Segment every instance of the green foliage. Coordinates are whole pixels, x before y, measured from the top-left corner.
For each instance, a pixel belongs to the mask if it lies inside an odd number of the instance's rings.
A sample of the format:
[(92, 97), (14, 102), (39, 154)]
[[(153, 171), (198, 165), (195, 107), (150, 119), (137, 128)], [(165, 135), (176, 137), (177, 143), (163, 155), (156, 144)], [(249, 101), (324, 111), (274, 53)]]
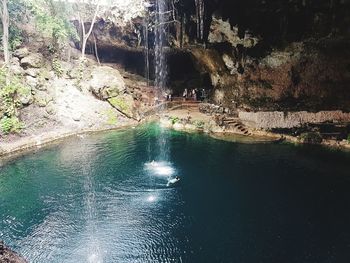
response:
[(26, 0), (28, 7), (31, 11), (35, 17), (37, 27), (44, 35), (53, 39), (52, 43), (47, 46), (52, 54), (59, 50), (61, 46), (67, 44), (67, 40), (70, 38), (74, 39), (78, 39), (78, 35), (76, 30), (70, 22), (68, 17), (72, 11), (68, 9), (70, 5), (61, 1), (47, 0)]
[(197, 129), (204, 129), (205, 123), (204, 121), (195, 121), (194, 124), (195, 125)]
[(5, 134), (8, 134), (12, 132), (15, 133), (19, 132), (20, 130), (24, 128), (24, 124), (18, 118), (13, 116), (11, 117), (4, 116), (0, 121), (0, 127), (1, 131)]
[(80, 60), (79, 62), (79, 66), (70, 71), (69, 75), (75, 79), (75, 85), (78, 89), (82, 90), (81, 83), (82, 79), (83, 80), (85, 69), (85, 65), (83, 60)]
[(16, 76), (11, 76), (6, 70), (2, 69), (0, 71), (0, 98), (1, 102), (0, 107), (0, 111), (2, 114), (0, 117), (0, 128), (2, 132), (6, 134), (10, 132), (17, 132), (25, 126), (20, 121), (17, 116), (18, 109), (21, 105), (20, 100), (19, 102), (19, 97), (23, 95), (27, 95), (28, 90), (24, 88), (20, 79)]
[(307, 133), (302, 133), (300, 136), (300, 138), (303, 143), (314, 144), (319, 144), (324, 140), (319, 132), (305, 132)]
[(26, 12), (26, 0), (9, 0), (8, 3), (8, 9), (10, 17), (13, 21), (18, 22), (23, 20), (25, 12)]
[(350, 133), (347, 138), (348, 143), (350, 143)]
[[(22, 31), (18, 28), (18, 23), (23, 23), (23, 20), (25, 16), (25, 5), (23, 1), (24, 0), (8, 0), (7, 5), (9, 16), (10, 21), (8, 31), (9, 29), (9, 37), (8, 42), (10, 51), (14, 50), (22, 44), (23, 40)], [(2, 36), (2, 25), (0, 28), (1, 34)]]
[(11, 25), (9, 29), (9, 46), (11, 51), (13, 51), (21, 45), (23, 41), (22, 32), (16, 25)]
[(61, 77), (62, 77), (63, 73), (62, 65), (61, 64), (59, 60), (57, 59), (53, 59), (52, 63), (52, 67), (56, 75), (56, 76)]
[(172, 117), (169, 118), (172, 124), (173, 125), (179, 122), (181, 120), (177, 117), (170, 116)]

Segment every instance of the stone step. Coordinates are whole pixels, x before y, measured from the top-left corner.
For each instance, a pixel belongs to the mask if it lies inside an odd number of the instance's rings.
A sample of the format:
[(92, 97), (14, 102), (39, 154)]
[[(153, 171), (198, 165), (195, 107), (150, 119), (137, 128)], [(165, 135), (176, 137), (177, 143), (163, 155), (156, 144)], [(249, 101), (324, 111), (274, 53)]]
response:
[(228, 121), (224, 120), (223, 122), (226, 124), (241, 124), (236, 121)]

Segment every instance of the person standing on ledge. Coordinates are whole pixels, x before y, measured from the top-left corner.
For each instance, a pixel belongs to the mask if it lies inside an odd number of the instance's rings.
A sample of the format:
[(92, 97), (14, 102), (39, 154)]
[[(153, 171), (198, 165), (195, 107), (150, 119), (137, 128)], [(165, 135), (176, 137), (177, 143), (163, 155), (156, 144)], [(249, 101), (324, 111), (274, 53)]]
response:
[(183, 100), (185, 101), (188, 95), (187, 87), (186, 89), (185, 87), (183, 94)]

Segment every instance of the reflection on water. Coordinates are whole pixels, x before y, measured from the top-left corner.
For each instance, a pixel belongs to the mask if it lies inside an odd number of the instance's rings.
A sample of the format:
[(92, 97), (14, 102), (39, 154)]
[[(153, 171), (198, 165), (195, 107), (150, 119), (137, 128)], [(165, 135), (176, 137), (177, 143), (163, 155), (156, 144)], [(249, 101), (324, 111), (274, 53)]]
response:
[[(350, 235), (350, 180), (348, 172), (350, 168), (350, 154), (329, 151), (319, 147), (296, 147), (288, 145), (260, 144), (243, 144), (221, 141), (198, 135), (159, 130), (158, 126), (146, 126), (134, 130), (103, 133), (70, 140), (59, 145), (12, 161), (0, 169), (0, 238), (33, 263), (64, 263), (166, 262), (346, 262), (350, 257), (349, 245)], [(166, 154), (159, 149), (159, 135), (162, 131), (167, 145)], [(181, 180), (177, 183), (166, 186), (178, 176)]]
[(150, 162), (145, 163), (145, 169), (154, 175), (163, 176), (169, 177), (175, 174), (175, 169), (173, 168), (171, 163), (162, 161), (163, 162), (159, 162), (154, 161)]

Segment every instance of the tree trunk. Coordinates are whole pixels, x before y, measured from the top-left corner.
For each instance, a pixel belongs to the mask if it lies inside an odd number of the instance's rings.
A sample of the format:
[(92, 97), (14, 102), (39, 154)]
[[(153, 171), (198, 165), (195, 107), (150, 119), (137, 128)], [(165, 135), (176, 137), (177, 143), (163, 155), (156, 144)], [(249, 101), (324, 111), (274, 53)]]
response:
[(2, 15), (3, 33), (3, 40), (2, 38), (4, 54), (5, 66), (8, 66), (9, 64), (10, 59), (9, 48), (9, 15), (7, 5), (7, 0), (3, 0), (2, 2), (3, 4), (2, 11)]
[(97, 40), (94, 33), (93, 34), (94, 41), (95, 55), (99, 65), (101, 64), (100, 61), (98, 51)]
[(81, 59), (83, 60), (85, 59), (85, 55), (87, 42), (92, 32), (94, 25), (96, 21), (99, 10), (100, 4), (99, 2), (96, 6), (96, 9), (91, 23), (90, 28), (88, 32), (85, 31), (85, 25), (83, 19), (79, 18), (81, 19), (82, 31), (82, 50)]
[(81, 59), (84, 60), (85, 59), (85, 55), (86, 49), (87, 39), (84, 37), (83, 36), (82, 51), (81, 49), (82, 54), (81, 55)]

